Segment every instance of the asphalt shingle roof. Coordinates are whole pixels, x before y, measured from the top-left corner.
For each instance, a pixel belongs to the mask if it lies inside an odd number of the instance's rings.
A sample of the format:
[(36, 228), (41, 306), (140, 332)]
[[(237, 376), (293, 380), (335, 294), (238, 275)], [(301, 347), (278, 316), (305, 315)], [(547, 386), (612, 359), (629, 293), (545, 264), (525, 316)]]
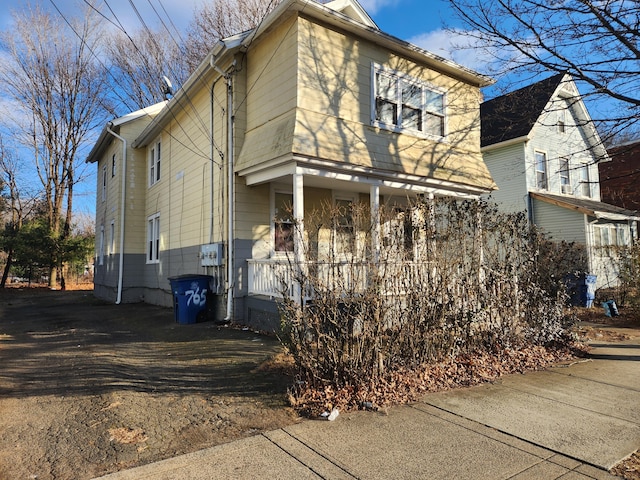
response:
[(526, 136), (531, 130), (564, 77), (561, 73), (536, 83), (484, 102), (480, 105), (481, 115), (481, 147), (483, 147)]

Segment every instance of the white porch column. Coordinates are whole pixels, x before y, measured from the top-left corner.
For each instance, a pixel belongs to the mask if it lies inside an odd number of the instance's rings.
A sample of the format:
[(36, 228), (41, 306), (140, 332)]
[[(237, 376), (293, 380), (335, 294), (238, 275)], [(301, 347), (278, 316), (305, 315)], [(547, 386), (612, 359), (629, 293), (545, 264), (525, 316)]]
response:
[[(295, 261), (298, 269), (303, 273), (305, 272), (304, 230), (304, 206), (303, 175), (300, 173), (293, 173), (293, 214), (295, 222), (294, 237), (294, 249)], [(303, 298), (302, 286), (298, 284), (295, 289), (295, 296), (296, 301), (301, 302)]]
[(378, 184), (370, 184), (370, 206), (372, 227), (371, 234), (371, 240), (372, 258), (374, 263), (378, 263), (380, 256), (380, 245), (381, 241), (380, 228), (379, 194), (380, 188)]

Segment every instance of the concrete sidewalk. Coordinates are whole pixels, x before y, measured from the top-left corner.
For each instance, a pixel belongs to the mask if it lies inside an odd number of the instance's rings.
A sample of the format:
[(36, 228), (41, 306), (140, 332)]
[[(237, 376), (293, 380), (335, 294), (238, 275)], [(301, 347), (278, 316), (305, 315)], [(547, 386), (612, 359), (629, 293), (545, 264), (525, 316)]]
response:
[(567, 367), (558, 367), (542, 372), (508, 376), (494, 384), (428, 395), (418, 404), (390, 409), (388, 413), (359, 412), (342, 414), (333, 422), (309, 420), (293, 426), (148, 465), (100, 477), (105, 480), (152, 479), (296, 479), (315, 478), (338, 479), (518, 479), (604, 479), (615, 478), (605, 471), (640, 447), (640, 341), (596, 346), (590, 359)]

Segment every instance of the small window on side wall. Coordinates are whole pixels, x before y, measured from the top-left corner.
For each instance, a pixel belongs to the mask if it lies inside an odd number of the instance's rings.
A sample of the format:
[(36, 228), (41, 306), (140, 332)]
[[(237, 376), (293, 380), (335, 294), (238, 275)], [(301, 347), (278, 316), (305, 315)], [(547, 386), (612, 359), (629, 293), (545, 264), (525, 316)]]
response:
[(294, 226), (292, 206), (293, 206), (293, 195), (290, 193), (275, 192), (274, 197), (275, 208), (274, 215), (274, 251), (278, 253), (294, 252)]
[(157, 141), (150, 149), (150, 153), (149, 182), (149, 186), (152, 186), (159, 182), (161, 177), (161, 142)]

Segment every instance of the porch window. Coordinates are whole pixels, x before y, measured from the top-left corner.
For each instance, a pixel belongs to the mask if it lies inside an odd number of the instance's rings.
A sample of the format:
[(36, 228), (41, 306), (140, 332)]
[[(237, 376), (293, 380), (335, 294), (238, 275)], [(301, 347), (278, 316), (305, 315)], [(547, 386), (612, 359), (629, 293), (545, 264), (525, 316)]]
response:
[(294, 232), (293, 209), (293, 195), (288, 193), (275, 192), (275, 199), (274, 226), (274, 248), (275, 252), (285, 253), (294, 251)]
[(160, 181), (161, 175), (161, 142), (157, 141), (152, 147), (150, 151), (149, 176), (149, 186), (153, 186), (155, 184)]
[(414, 230), (412, 209), (405, 207), (394, 207), (390, 219), (386, 221), (383, 227), (383, 245), (388, 252), (392, 252), (397, 255), (401, 255), (403, 258), (412, 259), (414, 250)]
[(566, 158), (560, 158), (559, 163), (559, 171), (560, 179), (561, 193), (566, 194), (572, 194), (570, 180), (569, 160)]
[(147, 239), (147, 263), (159, 263), (159, 255), (160, 233), (160, 214), (158, 213), (149, 217), (148, 216)]
[(353, 200), (347, 199), (335, 198), (335, 205), (337, 209), (335, 231), (335, 250), (337, 254), (343, 254), (354, 253), (355, 245), (355, 230), (353, 218)]
[(423, 82), (414, 78), (383, 69), (383, 67), (373, 64), (373, 93), (374, 103), (372, 107), (372, 123), (378, 126), (398, 132), (405, 131), (418, 132), (438, 137), (443, 137), (445, 130), (445, 95), (441, 92), (428, 86)]
[(536, 185), (538, 189), (546, 190), (548, 188), (547, 177), (547, 160), (546, 153), (542, 152), (535, 152), (535, 161), (536, 181)]

